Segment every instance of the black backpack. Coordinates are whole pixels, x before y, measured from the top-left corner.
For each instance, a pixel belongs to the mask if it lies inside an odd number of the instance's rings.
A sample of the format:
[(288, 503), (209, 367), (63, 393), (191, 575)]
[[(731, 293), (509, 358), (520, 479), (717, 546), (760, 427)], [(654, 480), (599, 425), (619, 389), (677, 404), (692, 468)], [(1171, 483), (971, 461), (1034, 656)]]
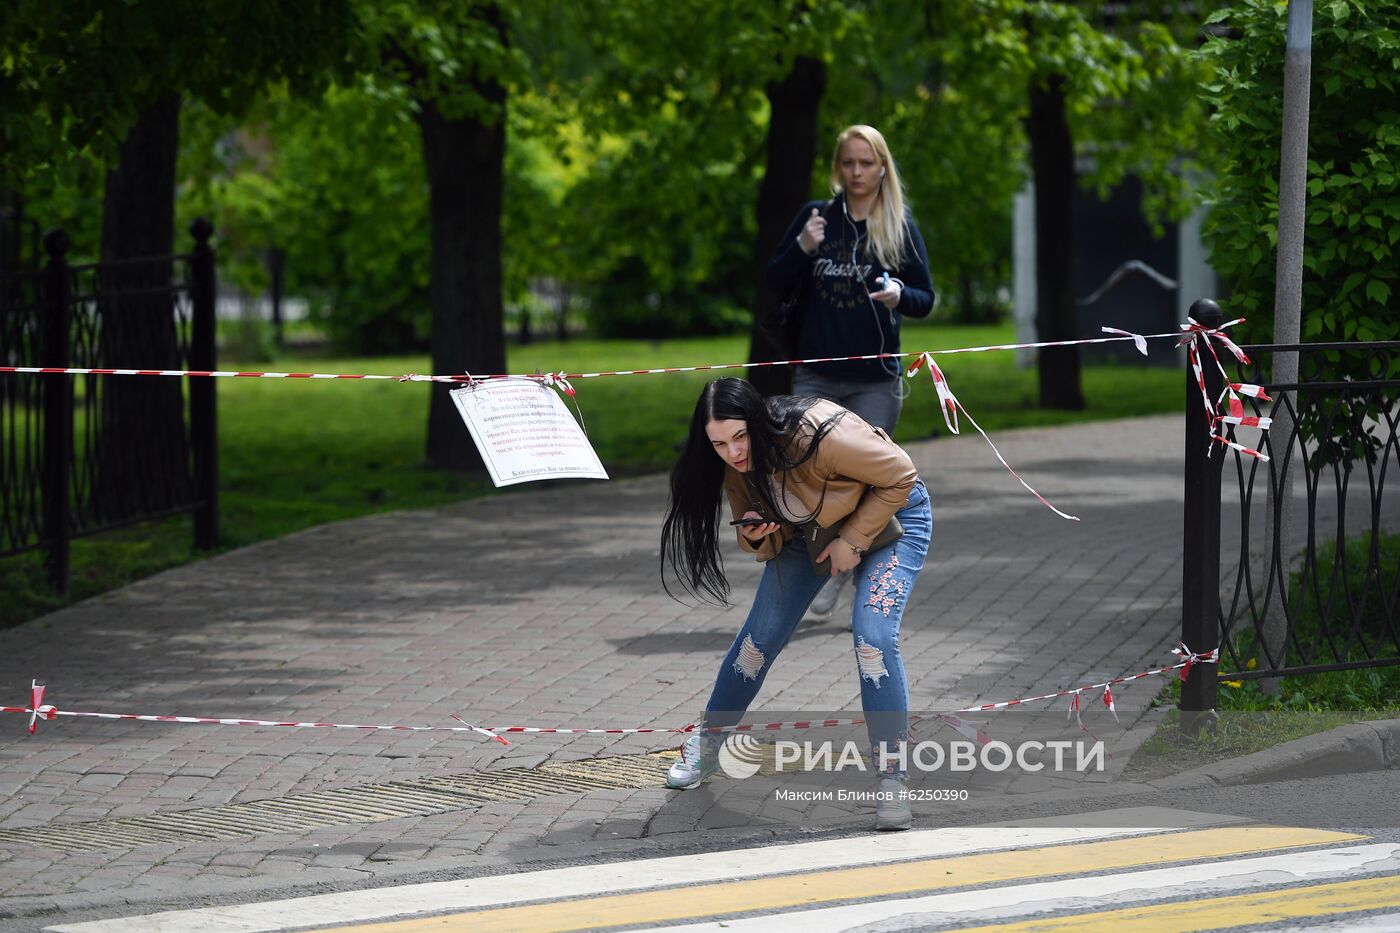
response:
[[(778, 298), (769, 312), (760, 320), (758, 328), (768, 342), (777, 350), (780, 359), (787, 360), (797, 359), (800, 336), (803, 322), (802, 307), (812, 276), (809, 272), (800, 277), (796, 286), (790, 294)], [(832, 198), (821, 209), (821, 217), (826, 218), (827, 212), (834, 203)]]

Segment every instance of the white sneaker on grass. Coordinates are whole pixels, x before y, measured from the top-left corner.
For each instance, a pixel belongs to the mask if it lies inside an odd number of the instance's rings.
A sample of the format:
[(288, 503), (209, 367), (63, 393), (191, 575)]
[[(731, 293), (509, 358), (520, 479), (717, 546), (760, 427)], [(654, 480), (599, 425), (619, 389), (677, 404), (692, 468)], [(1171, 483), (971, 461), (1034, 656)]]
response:
[(680, 756), (667, 772), (666, 786), (673, 789), (687, 789), (695, 787), (718, 769), (718, 752), (720, 743), (705, 735), (692, 735), (686, 739), (681, 748)]

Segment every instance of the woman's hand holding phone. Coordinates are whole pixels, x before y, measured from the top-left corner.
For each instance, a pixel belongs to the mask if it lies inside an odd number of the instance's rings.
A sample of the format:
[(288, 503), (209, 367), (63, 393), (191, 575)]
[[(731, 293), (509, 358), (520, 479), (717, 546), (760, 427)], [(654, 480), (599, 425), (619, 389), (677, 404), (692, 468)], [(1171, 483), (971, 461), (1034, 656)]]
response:
[(902, 292), (902, 284), (892, 278), (888, 272), (884, 272), (877, 282), (879, 287), (877, 291), (869, 293), (871, 300), (878, 302), (893, 310), (898, 306)]
[(778, 529), (778, 523), (768, 521), (756, 511), (749, 511), (741, 518), (731, 522), (747, 540), (756, 544), (769, 534)]

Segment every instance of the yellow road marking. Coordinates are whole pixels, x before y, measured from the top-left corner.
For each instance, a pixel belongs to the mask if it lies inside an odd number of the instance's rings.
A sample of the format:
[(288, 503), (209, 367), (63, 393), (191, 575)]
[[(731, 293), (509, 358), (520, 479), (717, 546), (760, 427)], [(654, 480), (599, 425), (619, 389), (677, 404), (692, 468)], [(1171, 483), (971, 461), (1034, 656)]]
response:
[(417, 933), (421, 931), (491, 930), (495, 933), (557, 933), (580, 929), (663, 922), (745, 912), (796, 908), (847, 900), (892, 896), (957, 887), (1146, 866), (1198, 859), (1216, 859), (1280, 849), (1351, 842), (1369, 837), (1330, 831), (1264, 826), (1244, 826), (915, 861), (683, 887), (516, 907), (486, 909), (450, 915), (339, 928), (367, 933)]
[(1267, 923), (1291, 919), (1319, 917), (1400, 906), (1400, 880), (1393, 876), (1382, 877), (1177, 903), (1173, 903), (996, 925), (970, 927), (948, 933), (1079, 933), (1083, 931), (1110, 930), (1114, 933), (1187, 933)]

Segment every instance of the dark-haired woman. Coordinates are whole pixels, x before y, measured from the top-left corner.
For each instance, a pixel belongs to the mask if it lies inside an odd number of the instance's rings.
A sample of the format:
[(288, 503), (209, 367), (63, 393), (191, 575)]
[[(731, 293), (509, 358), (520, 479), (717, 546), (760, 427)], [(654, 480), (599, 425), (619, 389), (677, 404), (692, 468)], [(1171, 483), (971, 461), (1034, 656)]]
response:
[[(723, 495), (734, 519), (755, 522), (737, 525), (739, 547), (766, 564), (752, 607), (721, 666), (704, 717), (704, 730), (688, 738), (667, 779), (672, 788), (693, 788), (715, 771), (725, 727), (738, 723), (826, 576), (815, 568), (801, 535), (842, 522), (839, 533), (816, 559), (829, 561), (832, 574), (856, 573), (857, 591), (852, 620), (854, 658), (879, 787), (876, 816), (878, 829), (906, 829), (911, 823), (899, 750), (907, 735), (908, 688), (897, 642), (902, 615), (927, 554), (933, 525), (928, 495), (908, 455), (882, 431), (830, 401), (784, 396), (765, 399), (746, 381), (726, 377), (706, 385), (694, 411), (686, 443), (671, 475), (671, 498), (662, 533), (662, 571), (668, 564), (687, 593), (724, 602), (729, 593), (718, 545), (718, 515)], [(886, 545), (872, 547), (893, 517), (898, 519), (904, 534)]]

